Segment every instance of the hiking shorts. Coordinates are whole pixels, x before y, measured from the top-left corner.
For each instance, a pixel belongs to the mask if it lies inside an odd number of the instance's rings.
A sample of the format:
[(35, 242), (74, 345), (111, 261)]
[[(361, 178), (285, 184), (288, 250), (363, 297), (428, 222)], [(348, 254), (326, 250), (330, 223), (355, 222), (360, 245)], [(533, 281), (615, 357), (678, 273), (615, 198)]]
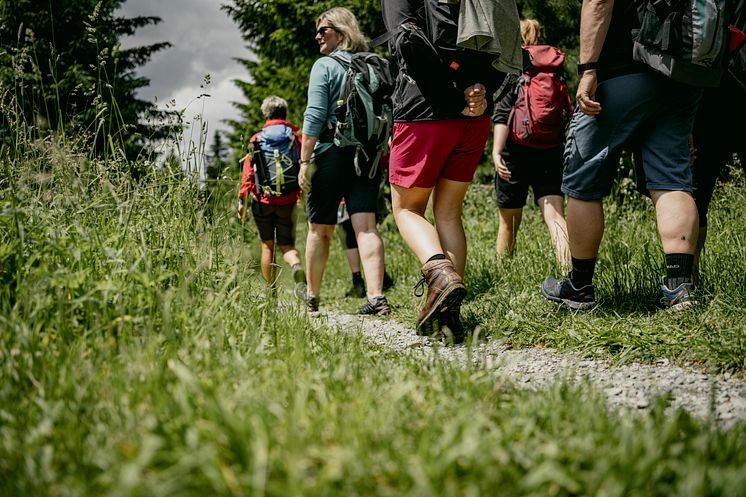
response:
[(332, 145), (325, 151), (315, 156), (314, 160), (316, 169), (311, 179), (311, 185), (307, 198), (308, 221), (313, 224), (337, 225), (337, 213), (340, 202), (344, 199), (346, 208), (350, 216), (357, 213), (375, 213), (379, 191), (380, 179), (380, 172), (372, 179), (357, 176), (354, 169), (354, 158), (353, 151), (348, 148), (342, 148)]
[(678, 83), (663, 76), (645, 72), (616, 77), (600, 82), (596, 92), (596, 100), (603, 106), (598, 116), (589, 116), (576, 109), (570, 127), (564, 152), (565, 165), (561, 190), (571, 197), (583, 200), (598, 200), (609, 194), (616, 175), (619, 155), (624, 145), (639, 149), (648, 190), (681, 191), (692, 192), (692, 178), (688, 137), (692, 130), (694, 118), (702, 92), (700, 88)]
[(264, 204), (252, 198), (251, 208), (252, 216), (254, 220), (260, 240), (265, 241), (271, 241), (275, 240), (278, 245), (295, 245), (296, 219), (295, 202), (286, 205)]
[(471, 182), (484, 150), (491, 128), (491, 122), (489, 116), (482, 116), (477, 118), (440, 120), (394, 123), (389, 164), (389, 179), (391, 184), (407, 188), (433, 188), (440, 178), (461, 182)]
[(561, 189), (563, 166), (563, 147), (561, 146), (550, 149), (538, 149), (525, 147), (508, 140), (502, 156), (511, 174), (510, 180), (504, 180), (495, 174), (495, 187), (498, 208), (512, 209), (525, 207), (529, 187), (532, 189), (535, 203), (544, 196), (553, 195), (563, 196)]
[[(699, 227), (708, 226), (708, 210), (718, 178), (723, 174), (723, 170), (728, 163), (734, 164), (733, 153), (737, 154), (742, 168), (746, 175), (746, 122), (743, 118), (746, 114), (746, 101), (743, 97), (742, 89), (727, 74), (720, 88), (706, 88), (696, 117), (693, 134), (693, 140), (696, 151), (696, 158), (693, 164), (693, 192), (699, 216)], [(723, 102), (727, 102), (727, 114), (740, 117), (729, 120), (728, 124), (722, 124), (724, 111)]]

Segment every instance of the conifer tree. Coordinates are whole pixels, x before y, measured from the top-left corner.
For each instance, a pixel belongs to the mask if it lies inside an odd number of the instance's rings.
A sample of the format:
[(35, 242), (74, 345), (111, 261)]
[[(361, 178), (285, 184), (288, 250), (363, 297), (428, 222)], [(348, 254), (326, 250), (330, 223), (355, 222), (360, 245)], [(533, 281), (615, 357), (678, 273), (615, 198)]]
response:
[(149, 84), (149, 79), (137, 76), (136, 69), (146, 63), (154, 53), (169, 46), (167, 42), (126, 49), (120, 49), (119, 40), (145, 26), (161, 22), (157, 17), (121, 18), (114, 14), (125, 0), (0, 0), (0, 95), (5, 111), (0, 119), (0, 128), (6, 141), (11, 141), (22, 132), (35, 139), (49, 132), (86, 138), (96, 153), (112, 153), (111, 146), (123, 150), (130, 159), (138, 156), (149, 139), (162, 138), (168, 128), (156, 125), (167, 118), (167, 114), (156, 110), (152, 104), (136, 97), (136, 90)]

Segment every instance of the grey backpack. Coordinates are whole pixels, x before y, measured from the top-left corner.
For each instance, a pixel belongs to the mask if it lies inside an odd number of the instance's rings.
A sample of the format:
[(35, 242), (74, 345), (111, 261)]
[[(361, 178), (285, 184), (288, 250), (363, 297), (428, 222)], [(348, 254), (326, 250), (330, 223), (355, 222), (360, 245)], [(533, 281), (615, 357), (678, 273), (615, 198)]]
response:
[(656, 71), (677, 81), (691, 85), (714, 87), (719, 85), (727, 63), (726, 58), (728, 35), (728, 19), (727, 0), (635, 0), (641, 28), (632, 32), (634, 42), (633, 53), (634, 59), (647, 65)]

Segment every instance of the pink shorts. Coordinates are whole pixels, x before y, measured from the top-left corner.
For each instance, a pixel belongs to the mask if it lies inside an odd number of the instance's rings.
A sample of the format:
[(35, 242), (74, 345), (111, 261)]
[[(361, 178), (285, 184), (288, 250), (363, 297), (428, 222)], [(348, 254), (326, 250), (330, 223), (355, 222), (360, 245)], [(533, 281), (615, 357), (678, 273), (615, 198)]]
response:
[(490, 131), (490, 120), (488, 116), (482, 116), (478, 118), (407, 122), (398, 122), (394, 124), (389, 163), (389, 175), (390, 183), (407, 188), (417, 187), (424, 188), (433, 188), (440, 178), (461, 182), (471, 182), (484, 150)]

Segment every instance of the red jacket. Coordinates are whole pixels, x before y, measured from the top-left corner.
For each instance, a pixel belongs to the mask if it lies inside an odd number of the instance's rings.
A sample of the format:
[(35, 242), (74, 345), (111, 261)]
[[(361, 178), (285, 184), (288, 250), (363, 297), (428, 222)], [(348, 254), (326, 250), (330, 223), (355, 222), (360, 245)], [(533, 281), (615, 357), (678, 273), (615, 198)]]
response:
[[(244, 200), (249, 192), (255, 198), (262, 204), (285, 205), (293, 203), (297, 201), (301, 194), (301, 190), (283, 195), (277, 196), (257, 193), (256, 186), (254, 180), (254, 171), (249, 154), (247, 154), (244, 160), (241, 184), (239, 194), (239, 198)], [(284, 124), (292, 129), (295, 137), (294, 143), (300, 152), (301, 141), (298, 134), (299, 128), (284, 120), (280, 119), (273, 119), (266, 121), (263, 127), (280, 124)], [(249, 141), (252, 142), (256, 139), (260, 132), (256, 132)]]

